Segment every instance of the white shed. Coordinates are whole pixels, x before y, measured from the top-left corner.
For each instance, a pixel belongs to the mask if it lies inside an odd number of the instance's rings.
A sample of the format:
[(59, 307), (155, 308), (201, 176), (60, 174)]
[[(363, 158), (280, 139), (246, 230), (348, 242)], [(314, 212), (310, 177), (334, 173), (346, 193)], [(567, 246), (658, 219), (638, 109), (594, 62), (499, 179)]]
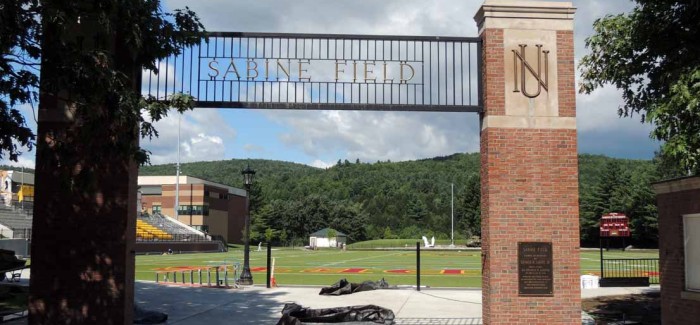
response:
[[(346, 244), (347, 240), (347, 235), (339, 231), (329, 228), (325, 228), (311, 234), (309, 241), (309, 246), (314, 249), (317, 248), (323, 248), (334, 247), (341, 248), (343, 244)], [(331, 230), (335, 232), (335, 236), (329, 238), (329, 233)]]

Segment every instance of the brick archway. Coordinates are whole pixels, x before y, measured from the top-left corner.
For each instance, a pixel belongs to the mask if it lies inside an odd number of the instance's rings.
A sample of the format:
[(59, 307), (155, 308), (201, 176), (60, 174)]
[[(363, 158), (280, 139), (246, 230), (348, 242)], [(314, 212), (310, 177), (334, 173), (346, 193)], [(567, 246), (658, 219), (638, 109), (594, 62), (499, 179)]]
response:
[[(382, 98), (390, 98), (378, 103), (376, 83), (374, 87), (374, 102), (369, 102), (370, 85), (356, 86), (361, 95), (365, 88), (366, 101), (352, 102), (354, 85), (350, 86), (351, 103), (333, 101), (326, 95), (326, 102), (296, 102), (304, 109), (434, 110), (479, 112), (481, 122), (483, 271), (483, 316), (485, 324), (575, 324), (580, 322), (578, 186), (573, 40), (573, 6), (567, 2), (525, 2), (487, 0), (475, 16), (481, 38), (424, 38), (397, 37), (387, 42), (413, 46), (413, 61), (419, 45), (421, 49), (444, 46), (455, 55), (458, 43), (473, 44), (479, 50), (474, 52), (482, 62), (475, 71), (479, 77), (467, 76), (460, 80), (482, 79), (477, 95), (471, 89), (458, 95), (433, 98), (432, 76), (422, 78), (422, 83), (409, 83), (419, 72), (400, 53), (395, 59), (393, 49), (381, 60), (395, 64), (401, 73), (393, 77), (383, 75)], [(134, 265), (133, 250), (136, 207), (136, 166), (127, 156), (115, 156), (103, 162), (97, 191), (90, 197), (78, 198), (67, 195), (54, 173), (59, 163), (51, 153), (52, 138), (65, 136), (75, 123), (66, 104), (42, 92), (38, 123), (36, 207), (32, 253), (32, 300), (37, 303), (30, 305), (30, 324), (65, 322), (131, 323), (133, 308)], [(372, 79), (369, 71), (380, 71), (380, 65), (365, 62), (377, 59), (377, 36), (345, 35), (359, 46), (374, 41), (374, 57), (366, 53), (362, 83)], [(277, 103), (262, 97), (262, 103), (244, 102), (240, 96), (240, 84), (234, 101), (232, 85), (228, 89), (230, 107), (283, 108), (290, 106), (279, 97)], [(308, 76), (304, 67), (309, 64), (305, 59), (298, 61), (298, 79), (303, 85)], [(321, 47), (326, 35), (295, 35)], [(134, 88), (140, 89), (140, 68), (130, 67)], [(335, 61), (336, 72), (348, 70), (352, 65)], [(274, 46), (275, 35), (258, 34), (254, 37), (272, 39), (269, 46)], [(202, 106), (218, 105), (213, 101), (201, 100)], [(49, 302), (58, 292), (63, 301)], [(226, 90), (223, 84), (232, 80), (221, 80), (222, 99)], [(394, 102), (393, 89), (399, 90), (398, 102)], [(86, 307), (92, 311), (87, 317), (82, 312)], [(430, 54), (420, 56), (421, 60), (433, 58)], [(317, 82), (318, 91), (322, 94), (323, 84)], [(332, 81), (324, 83), (327, 94)], [(72, 141), (103, 141), (92, 138)], [(459, 71), (453, 64), (452, 75)], [(215, 82), (212, 91), (218, 93)], [(402, 89), (406, 98), (400, 99)]]

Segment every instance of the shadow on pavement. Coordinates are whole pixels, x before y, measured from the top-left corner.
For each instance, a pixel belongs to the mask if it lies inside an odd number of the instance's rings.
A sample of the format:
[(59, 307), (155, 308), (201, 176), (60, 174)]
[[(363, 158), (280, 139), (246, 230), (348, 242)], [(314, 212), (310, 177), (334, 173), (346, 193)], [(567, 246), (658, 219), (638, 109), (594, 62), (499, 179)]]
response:
[(199, 288), (171, 286), (153, 283), (137, 282), (135, 288), (135, 303), (141, 308), (153, 311), (159, 311), (168, 314), (167, 324), (185, 325), (190, 324), (275, 324), (281, 316), (282, 305), (273, 298), (280, 293), (257, 290), (235, 289)]

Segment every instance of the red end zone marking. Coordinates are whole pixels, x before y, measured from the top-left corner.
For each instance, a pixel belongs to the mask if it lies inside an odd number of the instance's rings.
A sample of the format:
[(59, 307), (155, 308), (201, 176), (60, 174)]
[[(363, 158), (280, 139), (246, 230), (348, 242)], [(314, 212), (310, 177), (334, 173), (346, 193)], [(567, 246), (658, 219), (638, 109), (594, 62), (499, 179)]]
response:
[(193, 270), (195, 271), (201, 269), (205, 269), (208, 267), (196, 266), (170, 266), (172, 267), (155, 268), (151, 270), (158, 271), (164, 271), (168, 272), (179, 271), (186, 271)]
[(267, 270), (267, 268), (265, 267), (254, 267), (249, 270), (252, 272), (263, 272)]
[(307, 269), (300, 271), (303, 273), (328, 273), (332, 270), (331, 269), (325, 268), (315, 268), (311, 269)]
[(340, 272), (341, 273), (362, 273), (366, 271), (368, 269), (364, 268), (348, 268), (350, 269), (345, 269)]
[(454, 275), (461, 274), (459, 275), (463, 274), (463, 270), (455, 269), (445, 269), (440, 272), (441, 274), (445, 274)]
[(404, 274), (414, 273), (414, 271), (405, 269), (396, 269), (392, 270), (386, 270), (383, 272), (387, 273)]

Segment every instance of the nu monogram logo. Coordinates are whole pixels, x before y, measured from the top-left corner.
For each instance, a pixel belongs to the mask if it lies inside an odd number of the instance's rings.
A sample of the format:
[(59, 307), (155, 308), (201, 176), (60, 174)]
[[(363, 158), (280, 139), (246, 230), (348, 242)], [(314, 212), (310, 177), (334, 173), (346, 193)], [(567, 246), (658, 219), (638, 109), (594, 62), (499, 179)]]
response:
[[(514, 76), (514, 92), (522, 92), (527, 98), (534, 98), (540, 95), (542, 88), (548, 91), (548, 58), (549, 50), (541, 50), (542, 46), (541, 44), (535, 45), (537, 48), (537, 71), (534, 70), (525, 57), (525, 52), (526, 44), (519, 44), (520, 52), (516, 50), (511, 50), (514, 54), (513, 58)], [(537, 90), (535, 94), (528, 93), (526, 85), (526, 70), (537, 80)], [(541, 57), (543, 52), (544, 54), (544, 81), (541, 74)], [(518, 61), (520, 61), (520, 86), (518, 80)]]

